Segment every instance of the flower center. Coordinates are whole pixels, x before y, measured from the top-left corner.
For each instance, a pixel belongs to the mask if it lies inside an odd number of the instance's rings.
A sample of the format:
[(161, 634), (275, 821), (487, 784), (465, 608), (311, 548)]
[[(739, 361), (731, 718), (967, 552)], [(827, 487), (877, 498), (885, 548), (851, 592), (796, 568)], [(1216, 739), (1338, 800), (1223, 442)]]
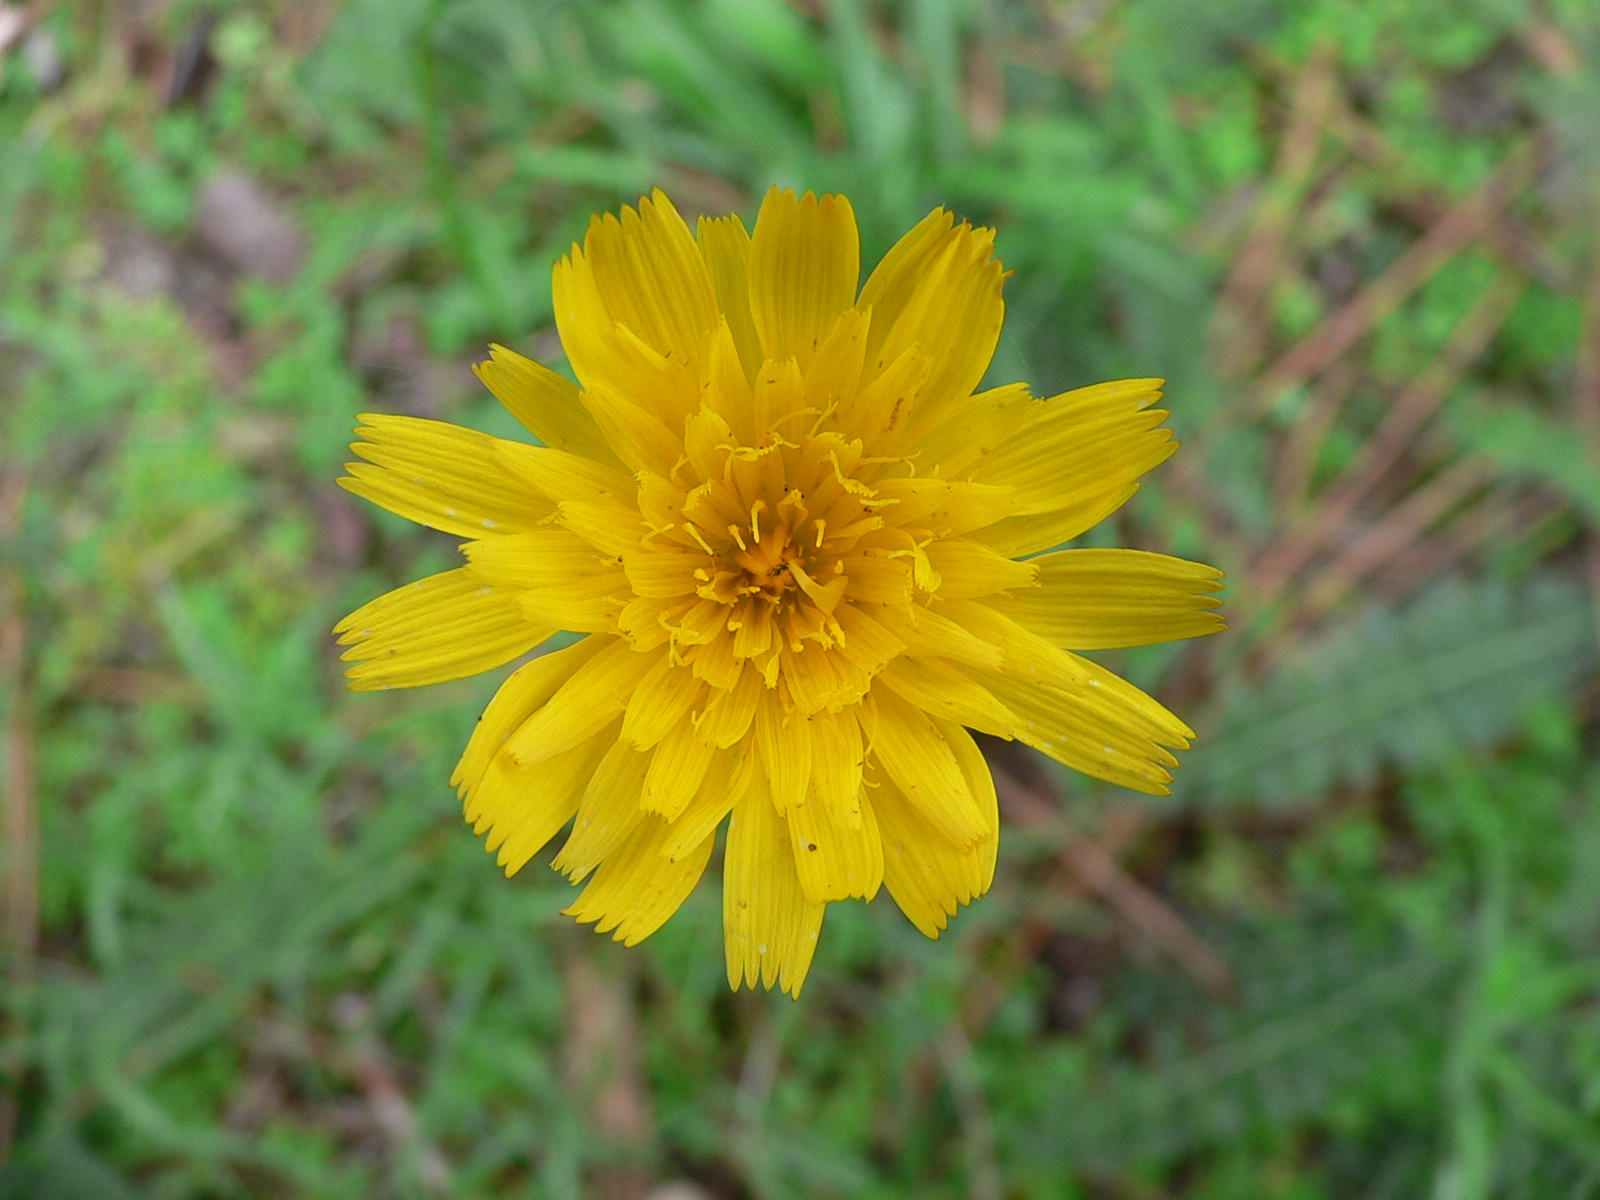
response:
[[(698, 596), (732, 606), (747, 600), (758, 601), (764, 616), (776, 616), (807, 599), (825, 614), (837, 608), (848, 584), (842, 563), (826, 535), (826, 519), (811, 519), (798, 490), (790, 490), (777, 505), (783, 518), (776, 518), (764, 498), (752, 501), (747, 519), (725, 525), (724, 537), (706, 539), (713, 563), (695, 571)], [(723, 496), (723, 509), (739, 501), (735, 493)]]
[(775, 524), (761, 531), (758, 519), (752, 519), (751, 528), (743, 537), (737, 526), (729, 528), (740, 548), (730, 558), (731, 564), (742, 574), (737, 588), (741, 594), (756, 595), (775, 605), (780, 605), (786, 594), (797, 585), (791, 566), (801, 560), (801, 551), (795, 543), (787, 526)]
[[(754, 446), (741, 443), (721, 421), (704, 413), (688, 421), (684, 455), (666, 476), (641, 475), (640, 511), (650, 529), (629, 569), (642, 594), (619, 617), (619, 628), (645, 649), (666, 631), (675, 660), (694, 663), (698, 674), (723, 690), (733, 687), (744, 664), (751, 664), (775, 687), (782, 658), (792, 666), (809, 647), (828, 652), (846, 643), (846, 628), (859, 624), (849, 609), (856, 603), (905, 606), (911, 603), (917, 540), (893, 521), (902, 511), (907, 465), (863, 457), (861, 442), (826, 430), (810, 430), (791, 439), (769, 432)], [(818, 670), (849, 676), (858, 691), (860, 670), (843, 665)], [(808, 692), (808, 703), (831, 691)]]

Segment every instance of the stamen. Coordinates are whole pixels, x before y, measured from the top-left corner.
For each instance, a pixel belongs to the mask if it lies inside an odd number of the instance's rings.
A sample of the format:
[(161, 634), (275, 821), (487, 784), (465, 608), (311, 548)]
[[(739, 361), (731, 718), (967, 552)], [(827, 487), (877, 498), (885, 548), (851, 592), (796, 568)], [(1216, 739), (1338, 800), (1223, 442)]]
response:
[[(774, 432), (763, 434), (760, 447), (728, 446), (731, 458), (746, 462), (755, 462), (781, 449), (800, 449), (799, 445), (784, 438)], [(727, 473), (725, 468), (725, 479)]]
[(748, 551), (749, 548), (740, 529), (736, 525), (730, 524), (727, 528), (729, 533), (737, 543), (741, 551)]
[(820, 550), (823, 544), (826, 525), (826, 518), (819, 518), (816, 522), (815, 547)]
[(846, 475), (839, 461), (837, 452), (830, 450), (827, 455), (827, 461), (832, 465), (835, 478), (845, 491), (854, 495), (871, 497), (876, 495), (874, 489), (862, 482)]
[(715, 553), (706, 541), (698, 529), (693, 523), (685, 522), (683, 527), (695, 540), (708, 555), (715, 557)]
[[(841, 407), (839, 399), (833, 399), (817, 414), (817, 418), (809, 432), (809, 436), (814, 438), (823, 430), (828, 420)], [(815, 411), (817, 410), (798, 410), (802, 412)]]

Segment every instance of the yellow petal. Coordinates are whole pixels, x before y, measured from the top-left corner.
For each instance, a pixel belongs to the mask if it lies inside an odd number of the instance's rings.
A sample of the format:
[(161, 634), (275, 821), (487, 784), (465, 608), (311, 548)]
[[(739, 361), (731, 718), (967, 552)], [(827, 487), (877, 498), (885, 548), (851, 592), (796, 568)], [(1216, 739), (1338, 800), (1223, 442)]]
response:
[[(639, 268), (650, 255), (629, 253), (629, 247), (614, 245), (622, 236), (622, 224), (610, 215), (593, 220), (585, 249), (574, 248), (552, 271), (552, 289), (557, 327), (563, 347), (582, 385), (580, 401), (617, 457), (634, 470), (641, 465), (634, 457), (643, 447), (638, 438), (668, 413), (680, 417), (697, 403), (700, 345), (718, 319), (703, 265), (690, 240), (692, 273), (698, 270), (708, 306), (688, 323), (705, 320), (705, 328), (697, 335), (677, 327), (644, 329), (622, 318), (620, 311), (634, 312), (636, 299), (651, 309), (660, 290), (651, 283), (640, 284), (650, 295), (629, 296), (626, 269), (614, 270), (606, 277), (592, 251), (597, 243), (609, 247), (604, 259), (615, 267), (618, 256)], [(680, 336), (694, 345), (676, 344)], [(664, 257), (674, 257), (669, 246)]]
[(759, 336), (756, 331), (750, 305), (749, 277), (750, 237), (738, 215), (719, 218), (700, 217), (697, 226), (697, 244), (707, 266), (717, 302), (724, 316), (746, 380), (753, 380), (763, 358)]
[(883, 609), (876, 617), (905, 647), (908, 654), (918, 657), (939, 658), (992, 669), (1002, 668), (1006, 656), (999, 645), (985, 639), (968, 627), (939, 611), (919, 606), (908, 609)]
[(694, 651), (691, 665), (694, 675), (706, 681), (714, 690), (727, 691), (735, 687), (745, 669), (744, 663), (733, 655), (733, 638), (721, 632)]
[(577, 811), (580, 798), (604, 751), (615, 739), (615, 730), (606, 730), (587, 742), (536, 768), (522, 768), (504, 751), (495, 756), (467, 807), (468, 817), (477, 833), (489, 832), (484, 849), (497, 853), (497, 863), (510, 876), (518, 871), (558, 833)]
[(1026, 383), (1011, 383), (951, 402), (935, 410), (913, 412), (907, 439), (915, 447), (920, 472), (955, 479), (1011, 438), (1030, 416), (1034, 402)]
[(624, 641), (614, 640), (575, 672), (549, 700), (511, 736), (508, 745), (513, 756), (523, 765), (534, 765), (587, 739), (621, 712), (641, 679), (655, 663), (655, 656), (637, 653)]
[(820, 200), (810, 191), (798, 200), (792, 191), (773, 188), (764, 200), (751, 241), (749, 264), (750, 307), (766, 360), (795, 359), (803, 369), (841, 315), (855, 300), (860, 270), (859, 237), (852, 207), (843, 196), (825, 195)]
[(613, 503), (596, 503), (580, 500), (568, 500), (558, 506), (557, 519), (561, 525), (578, 535), (604, 554), (615, 558), (638, 551), (641, 538), (647, 530), (637, 511), (631, 506)]
[(879, 501), (894, 501), (896, 522), (923, 527), (940, 537), (954, 537), (984, 528), (1009, 517), (1020, 508), (1014, 489), (1007, 485), (945, 480), (929, 476), (882, 479), (875, 485)]
[(681, 906), (703, 873), (712, 850), (714, 834), (708, 835), (695, 851), (674, 861), (664, 851), (673, 834), (672, 826), (658, 816), (648, 815), (641, 820), (630, 835), (601, 862), (581, 896), (564, 912), (582, 923), (595, 923), (597, 933), (612, 933), (613, 939), (631, 947), (651, 935)]
[(988, 369), (1003, 321), (1004, 307), (1000, 294), (1004, 273), (993, 255), (993, 229), (975, 229), (965, 223), (955, 227), (948, 211), (937, 209), (893, 246), (862, 288), (860, 305), (873, 311), (867, 351), (868, 375), (883, 369), (912, 344), (934, 358), (932, 372), (921, 391), (920, 405), (927, 412), (970, 395)]
[(714, 748), (700, 739), (692, 725), (685, 721), (672, 728), (654, 749), (641, 796), (641, 805), (645, 811), (660, 815), (670, 822), (676, 819), (697, 793), (716, 752)]
[(579, 398), (579, 389), (565, 378), (537, 362), (496, 343), (490, 347), (491, 360), (475, 364), (474, 371), (489, 390), (519, 422), (547, 446), (610, 464), (620, 464)]
[(614, 558), (601, 553), (587, 541), (564, 529), (546, 527), (535, 530), (466, 542), (461, 548), (475, 574), (487, 582), (509, 589), (584, 586), (586, 581), (596, 581), (608, 591), (627, 588), (627, 580)]
[(756, 771), (747, 792), (734, 809), (729, 825), (724, 870), (723, 912), (726, 965), (730, 986), (775, 986), (797, 998), (813, 958), (826, 904), (809, 901), (801, 887), (787, 825), (766, 794), (763, 773)]
[(814, 783), (811, 793), (804, 802), (787, 813), (794, 862), (807, 900), (816, 903), (855, 897), (871, 900), (883, 881), (883, 853), (878, 826), (870, 801), (864, 795), (856, 798), (856, 818), (853, 822), (819, 795)]
[(969, 790), (977, 802), (991, 833), (979, 839), (979, 888), (975, 894), (981, 895), (991, 887), (995, 871), (1000, 826), (998, 800), (991, 769), (980, 749), (968, 731), (957, 725), (939, 721), (938, 725), (952, 748)]
[(1108, 719), (1123, 720), (1125, 714), (1139, 713), (1137, 727), (1166, 744), (1186, 748), (1195, 733), (1152, 698), (1094, 662), (1052, 644), (986, 604), (975, 601), (949, 601), (944, 607), (949, 616), (982, 638), (999, 645), (1005, 657), (1000, 669), (1013, 678), (1068, 692), (1097, 707), (1105, 707)]
[[(622, 549), (623, 565), (629, 585), (636, 596), (663, 599), (695, 595), (701, 581), (694, 575), (697, 570), (707, 570), (711, 561), (703, 551), (692, 551), (654, 542), (640, 544), (636, 534), (633, 547)], [(613, 544), (622, 544), (620, 538)]]
[(809, 796), (831, 813), (853, 825), (859, 809), (864, 753), (861, 730), (855, 713), (849, 710), (835, 714), (819, 713), (810, 719), (812, 751), (812, 767)]
[(933, 716), (1003, 738), (1013, 738), (1018, 719), (989, 692), (950, 663), (938, 658), (906, 658), (891, 663), (874, 683), (874, 694), (878, 694), (880, 686), (889, 688), (914, 707)]
[(787, 643), (779, 651), (780, 672), (792, 700), (799, 711), (808, 716), (827, 711), (835, 711), (857, 702), (870, 686), (870, 677), (843, 656), (812, 644), (797, 652)]
[(754, 761), (748, 754), (717, 752), (696, 795), (673, 822), (673, 835), (662, 851), (668, 858), (675, 859), (694, 852), (706, 837), (714, 833), (717, 827), (751, 786)]
[(617, 631), (620, 614), (626, 603), (626, 596), (610, 590), (597, 590), (601, 585), (590, 579), (584, 591), (552, 587), (525, 591), (519, 594), (519, 604), (525, 617), (530, 620), (548, 624), (563, 631), (581, 633), (609, 633)]
[(847, 310), (841, 314), (805, 367), (804, 378), (807, 405), (819, 414), (837, 413), (855, 398), (864, 368), (867, 337), (871, 320), (870, 312), (856, 308)]
[(589, 543), (564, 529), (548, 528), (466, 543), (462, 548), (474, 574), (485, 581), (515, 592), (522, 614), (531, 621), (575, 632), (610, 632), (629, 597), (626, 577), (614, 559), (601, 554)]
[(1163, 422), (1167, 412), (1150, 407), (1161, 398), (1162, 379), (1127, 379), (1081, 388), (1030, 404), (1013, 435), (980, 459), (969, 476), (976, 481), (1005, 482), (1028, 498), (1022, 513), (1045, 512), (1060, 507), (1055, 494), (1062, 484), (1073, 484), (1077, 477), (1105, 474), (1104, 451), (1136, 442)]
[(1195, 731), (1153, 697), (1100, 664), (1073, 652), (1065, 652), (1089, 683), (1083, 694), (1104, 712), (1116, 714), (1119, 719), (1144, 731), (1163, 745), (1187, 750), (1195, 737)]
[(1161, 554), (1125, 549), (1068, 549), (1029, 561), (1039, 571), (1039, 586), (987, 601), (997, 610), (1059, 646), (1083, 651), (1151, 644), (1206, 635), (1226, 628), (1223, 616), (1213, 611), (1220, 603), (1221, 573), (1212, 567)]
[(606, 462), (558, 449), (501, 441), (494, 446), (497, 461), (511, 473), (526, 481), (535, 490), (552, 502), (578, 500), (593, 503), (633, 506), (637, 490), (632, 474)]
[(524, 481), (507, 472), (496, 460), (495, 450), (501, 439), (443, 422), (391, 415), (361, 414), (357, 435), (366, 440), (353, 443), (351, 449), (366, 462), (344, 464), (349, 474), (336, 482), (347, 490), (419, 524), (467, 537), (481, 537), (487, 531), (514, 532), (533, 528), (553, 513), (553, 505)]
[(618, 630), (630, 641), (636, 651), (643, 652), (659, 648), (667, 644), (672, 635), (668, 629), (677, 627), (683, 610), (692, 603), (681, 598), (668, 600), (635, 598), (626, 604), (617, 619)]
[(746, 441), (756, 441), (763, 430), (754, 430), (752, 382), (761, 366), (760, 360), (751, 368), (746, 368), (728, 322), (725, 318), (713, 332), (710, 338), (704, 370), (703, 401), (706, 410), (715, 414), (731, 427), (733, 422), (739, 421)]
[(674, 434), (657, 413), (635, 397), (648, 401), (651, 392), (624, 392), (606, 384), (594, 383), (582, 393), (581, 400), (602, 431), (608, 443), (629, 470), (669, 474), (681, 452), (681, 438)]
[[(992, 880), (998, 835), (986, 835), (970, 845), (959, 845), (942, 836), (892, 782), (883, 778), (872, 794), (881, 834), (884, 860), (884, 885), (911, 923), (929, 938), (937, 938), (960, 907), (986, 892)], [(986, 765), (980, 775), (970, 781), (982, 790), (980, 800), (998, 829), (998, 812)]]
[(689, 711), (705, 693), (705, 686), (687, 668), (663, 654), (641, 681), (630, 699), (623, 720), (621, 737), (636, 748), (643, 750), (652, 748), (675, 727), (688, 719)]
[(758, 373), (752, 389), (751, 412), (748, 422), (734, 423), (737, 430), (756, 445), (768, 431), (790, 430), (793, 426), (792, 418), (806, 408), (806, 391), (800, 367), (794, 357), (777, 360), (767, 359)]
[(638, 208), (624, 207), (620, 218), (607, 213), (592, 219), (582, 250), (576, 249), (557, 269), (555, 302), (558, 330), (578, 377), (586, 386), (612, 377), (616, 340), (614, 325), (624, 326), (657, 353), (682, 363), (698, 361), (706, 335), (715, 325), (719, 315), (710, 274), (690, 232), (668, 198), (659, 189), (639, 201)]
[(862, 439), (866, 448), (874, 451), (893, 444), (892, 440), (904, 429), (931, 376), (937, 356), (917, 343), (903, 348), (895, 357), (877, 370), (862, 369), (869, 381), (842, 400), (831, 424), (847, 437)]
[(532, 623), (523, 615), (515, 590), (491, 585), (465, 567), (421, 579), (385, 594), (352, 612), (335, 627), (340, 643), (349, 647), (340, 658), (356, 663), (346, 671), (351, 691), (420, 686), (469, 676), (497, 667), (533, 648), (556, 631), (554, 626)]
[(581, 881), (622, 844), (644, 818), (640, 798), (651, 755), (634, 749), (620, 739), (609, 747), (596, 767), (583, 792), (571, 833), (552, 863), (553, 868), (564, 873), (574, 883)]
[(1082, 660), (1055, 646), (985, 602), (971, 600), (950, 600), (940, 606), (946, 620), (963, 630), (978, 643), (990, 646), (998, 653), (998, 663), (987, 663), (960, 659), (954, 653), (946, 657), (975, 666), (997, 669), (1018, 678), (1078, 692), (1086, 688), (1088, 678), (1081, 666)]
[(950, 840), (966, 846), (993, 832), (992, 822), (971, 792), (947, 736), (948, 725), (942, 728), (889, 690), (874, 691), (879, 723), (872, 750), (883, 771), (925, 819)]
[[(479, 720), (449, 781), (464, 799), (469, 797), (491, 762), (514, 730), (522, 724), (540, 707), (584, 664), (609, 642), (607, 638), (586, 637), (569, 647), (539, 656), (516, 670), (502, 683)], [(475, 819), (469, 808), (468, 820)]]
[(903, 607), (912, 601), (912, 575), (910, 566), (903, 559), (869, 550), (860, 553), (847, 555), (838, 560), (843, 564), (843, 573), (849, 581), (846, 593), (848, 599), (870, 605), (889, 607)]
[(1155, 701), (1107, 672), (1096, 676), (1097, 684), (1077, 694), (996, 674), (974, 671), (973, 676), (1017, 716), (1016, 738), (1077, 771), (1148, 794), (1169, 795), (1172, 769), (1178, 762), (1166, 747), (1187, 748), (1186, 728)]
[(876, 825), (862, 789), (864, 751), (861, 731), (853, 711), (836, 714), (819, 713), (809, 719), (812, 747), (812, 774), (804, 800), (787, 811), (797, 868), (807, 897), (818, 902), (855, 896), (870, 899), (881, 883), (882, 859)]
[(1134, 493), (1139, 477), (1168, 458), (1178, 448), (1167, 429), (1159, 427), (1167, 412), (1149, 407), (1160, 395), (1160, 379), (1120, 381), (1082, 389), (1034, 404), (1032, 414), (1013, 437), (975, 464), (970, 475), (974, 481), (1011, 485), (1018, 513), (973, 535), (1006, 557), (1017, 557), (1057, 546), (1103, 520)]
[(884, 623), (860, 606), (846, 604), (837, 611), (836, 616), (845, 635), (839, 646), (839, 653), (868, 676), (875, 675), (905, 650), (905, 644), (890, 631)]
[(758, 706), (766, 702), (766, 689), (760, 672), (752, 666), (745, 666), (733, 688), (725, 691), (714, 691), (699, 724), (698, 735), (704, 742), (722, 749), (730, 748), (743, 740), (754, 719)]
[(927, 546), (926, 552), (933, 568), (941, 578), (938, 593), (945, 600), (989, 596), (996, 592), (1016, 590), (1037, 591), (1038, 560), (1023, 562), (1007, 558), (982, 543), (968, 539), (938, 539)]
[(787, 713), (770, 697), (758, 707), (755, 723), (755, 743), (761, 775), (770, 782), (771, 801), (779, 814), (784, 814), (803, 800), (809, 786), (812, 769), (812, 749), (811, 724), (798, 712)]

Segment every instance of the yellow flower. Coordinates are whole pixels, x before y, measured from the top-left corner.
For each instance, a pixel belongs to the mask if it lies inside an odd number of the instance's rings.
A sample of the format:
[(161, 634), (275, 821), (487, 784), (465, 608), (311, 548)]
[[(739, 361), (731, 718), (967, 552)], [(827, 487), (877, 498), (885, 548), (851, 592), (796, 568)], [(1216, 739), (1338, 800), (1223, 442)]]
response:
[(581, 387), (498, 345), (478, 376), (543, 446), (507, 441), (438, 421), (367, 414), (343, 486), (395, 513), (461, 538), (466, 564), (374, 599), (338, 625), (354, 690), (423, 685), (493, 669), (565, 630), (587, 636), (520, 666), (491, 700), (453, 775), (468, 819), (511, 875), (571, 822), (554, 866), (587, 886), (567, 912), (630, 945), (658, 930), (697, 885), (726, 817), (723, 907), (728, 979), (800, 993), (828, 902), (888, 892), (929, 938), (992, 883), (998, 834), (997, 794), (969, 728), (1021, 741), (1080, 771), (1147, 793), (1164, 793), (1192, 730), (1153, 699), (1074, 651), (1148, 644), (1217, 631), (1216, 570), (1135, 550), (1071, 549), (1026, 559), (1074, 538), (1115, 511), (1174, 449), (1154, 378), (1106, 383), (1038, 401), (1019, 383), (976, 393), (1002, 328), (1001, 271), (993, 235), (936, 210), (901, 239), (859, 289), (858, 230), (847, 199), (772, 190), (750, 235), (736, 215), (687, 226), (662, 192), (595, 221), (553, 273), (557, 329)]

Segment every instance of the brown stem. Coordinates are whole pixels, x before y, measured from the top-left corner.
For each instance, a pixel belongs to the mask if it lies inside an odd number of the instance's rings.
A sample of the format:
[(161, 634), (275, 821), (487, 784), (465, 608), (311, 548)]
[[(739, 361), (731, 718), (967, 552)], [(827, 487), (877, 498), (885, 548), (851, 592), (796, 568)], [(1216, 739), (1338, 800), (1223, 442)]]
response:
[[(4, 876), (1, 962), (11, 1001), (1, 1015), (8, 1026), (22, 1018), (19, 1007), (32, 984), (39, 929), (39, 833), (27, 656), (28, 633), (26, 599), (20, 563), (20, 534), (28, 482), (25, 468), (18, 463), (0, 469), (0, 696), (3, 700), (3, 725), (0, 729), (0, 755), (4, 764), (4, 839), (0, 863)], [(0, 1093), (0, 1164), (9, 1157), (17, 1115), (14, 1087)], [(9, 1061), (4, 1069), (15, 1078), (19, 1065)]]
[(1074, 829), (1057, 807), (1005, 769), (991, 764), (998, 795), (1009, 817), (1025, 827), (1049, 824), (1065, 830), (1066, 836), (1060, 852), (1065, 863), (1079, 880), (1148, 940), (1171, 956), (1210, 996), (1225, 1000), (1234, 994), (1235, 984), (1232, 972), (1220, 955), (1169, 905), (1127, 873), (1104, 846)]
[(1530, 140), (1508, 154), (1499, 167), (1474, 191), (1444, 213), (1427, 232), (1371, 283), (1267, 368), (1248, 397), (1249, 410), (1256, 418), (1266, 413), (1286, 391), (1301, 385), (1331, 364), (1415, 292), (1446, 263), (1481, 235), (1512, 199), (1523, 189), (1544, 158), (1542, 144)]
[(1485, 351), (1525, 289), (1523, 282), (1503, 275), (1492, 283), (1463, 318), (1444, 347), (1403, 390), (1380, 423), (1339, 478), (1324, 491), (1309, 522), (1289, 530), (1262, 554), (1252, 572), (1252, 591), (1262, 598), (1276, 593), (1347, 526), (1351, 516), (1405, 454), (1474, 361)]

